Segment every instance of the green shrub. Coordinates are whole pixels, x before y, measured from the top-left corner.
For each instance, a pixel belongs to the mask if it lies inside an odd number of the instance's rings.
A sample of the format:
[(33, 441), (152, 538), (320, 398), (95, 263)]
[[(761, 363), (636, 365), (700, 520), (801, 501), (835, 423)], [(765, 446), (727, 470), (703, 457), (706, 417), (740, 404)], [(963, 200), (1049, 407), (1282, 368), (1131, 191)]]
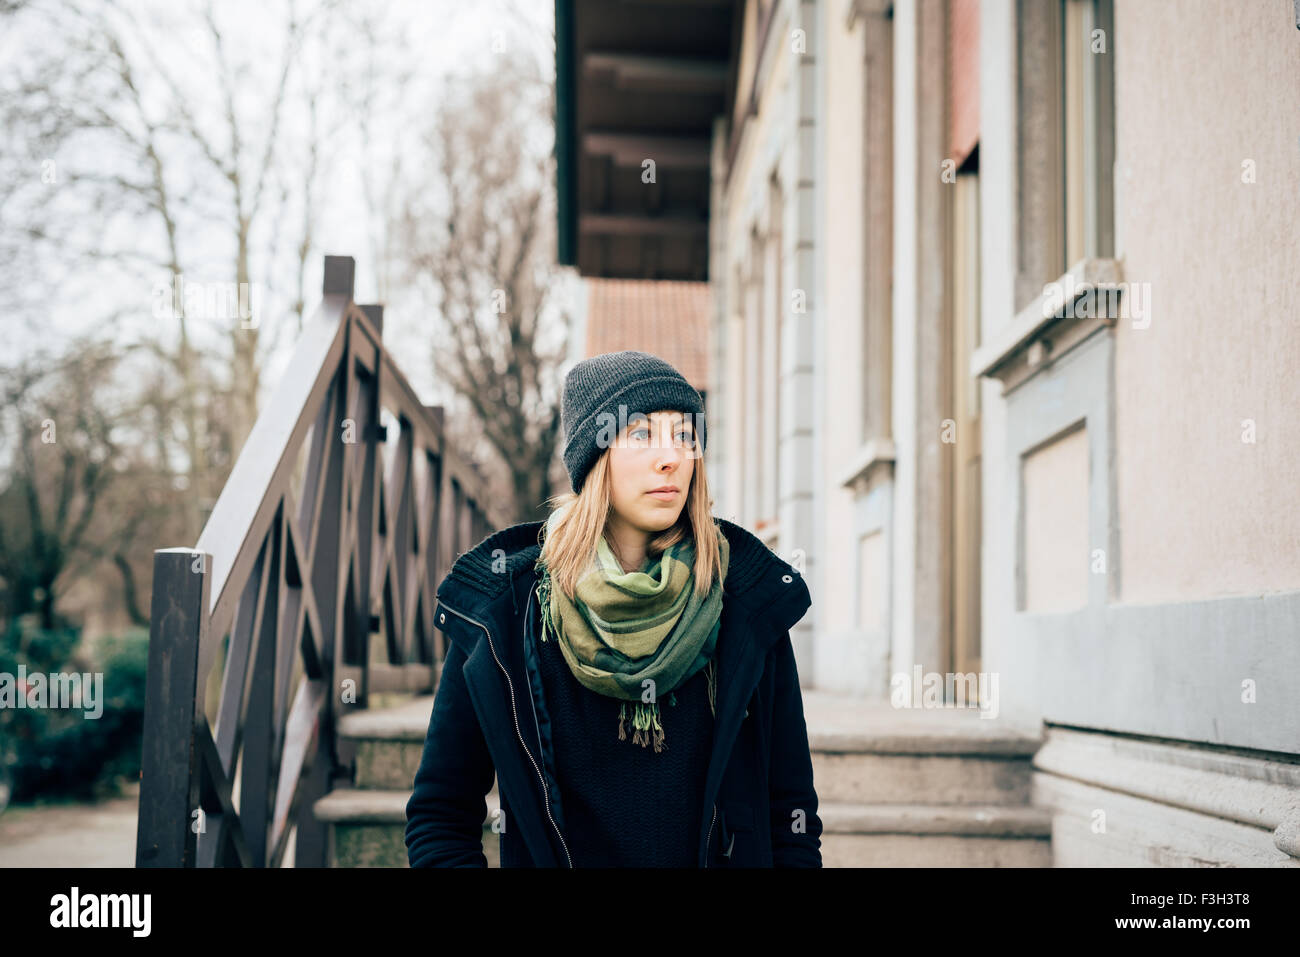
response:
[(14, 802), (30, 801), (37, 797), (92, 800), (119, 793), (122, 782), (139, 779), (148, 643), (148, 632), (138, 630), (102, 641), (92, 656), (80, 651), (76, 629), (45, 631), (15, 624), (6, 633), (0, 652), (0, 671), (17, 676), (19, 665), (24, 665), (28, 675), (66, 672), (103, 673), (99, 718), (88, 718), (84, 708), (0, 708), (0, 760), (8, 761), (13, 778)]

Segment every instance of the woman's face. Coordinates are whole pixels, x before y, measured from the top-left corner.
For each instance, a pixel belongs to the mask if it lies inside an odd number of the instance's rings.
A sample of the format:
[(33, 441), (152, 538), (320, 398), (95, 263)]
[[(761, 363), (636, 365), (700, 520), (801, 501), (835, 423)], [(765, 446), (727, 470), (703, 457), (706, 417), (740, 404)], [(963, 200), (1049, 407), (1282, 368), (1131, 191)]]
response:
[(649, 533), (657, 533), (672, 526), (677, 520), (685, 504), (693, 473), (694, 460), (697, 455), (693, 427), (688, 417), (679, 412), (665, 411), (650, 414), (649, 421), (644, 417), (633, 417), (617, 441), (608, 449), (612, 507), (615, 514), (630, 526)]

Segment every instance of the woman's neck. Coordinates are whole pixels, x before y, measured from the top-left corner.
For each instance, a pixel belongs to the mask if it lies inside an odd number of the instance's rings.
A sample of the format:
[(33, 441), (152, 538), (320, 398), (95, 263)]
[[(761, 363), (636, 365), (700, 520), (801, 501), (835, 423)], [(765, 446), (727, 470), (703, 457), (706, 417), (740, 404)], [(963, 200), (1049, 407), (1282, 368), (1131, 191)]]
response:
[(642, 567), (645, 561), (651, 534), (627, 524), (616, 516), (611, 515), (606, 528), (607, 539), (613, 553), (625, 572), (637, 571)]

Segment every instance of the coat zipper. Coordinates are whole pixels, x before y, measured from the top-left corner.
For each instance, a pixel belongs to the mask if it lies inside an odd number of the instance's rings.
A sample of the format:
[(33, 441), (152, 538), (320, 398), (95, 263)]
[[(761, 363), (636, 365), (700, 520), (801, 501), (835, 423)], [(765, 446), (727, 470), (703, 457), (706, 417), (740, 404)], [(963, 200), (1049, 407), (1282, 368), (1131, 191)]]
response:
[(709, 830), (706, 836), (705, 857), (704, 867), (707, 868), (708, 864), (708, 851), (714, 822), (716, 819), (717, 807), (715, 802), (713, 805), (713, 815), (711, 819)]
[(511, 699), (512, 715), (520, 743), (534, 768), (540, 782), (547, 815), (563, 847), (569, 867), (573, 869), (573, 863), (562, 834), (551, 814), (545, 780), (537, 764), (523, 739), (518, 719), (512, 680), (495, 650), (490, 630), (482, 623), (460, 612), (443, 602), (442, 606), (464, 620), (479, 627), (484, 631), (494, 658), (506, 678)]

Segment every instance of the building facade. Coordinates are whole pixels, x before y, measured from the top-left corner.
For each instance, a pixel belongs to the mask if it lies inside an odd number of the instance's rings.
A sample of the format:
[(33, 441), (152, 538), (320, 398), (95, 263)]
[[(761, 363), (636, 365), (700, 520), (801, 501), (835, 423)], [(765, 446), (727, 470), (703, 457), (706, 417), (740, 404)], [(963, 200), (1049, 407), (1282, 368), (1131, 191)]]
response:
[(701, 6), (732, 11), (727, 80), (709, 140), (708, 279), (713, 291), (709, 466), (720, 513), (753, 529), (807, 576), (814, 604), (793, 637), (804, 687), (899, 703), (921, 684), (950, 706), (975, 687), (997, 698), (997, 720), (1046, 737), (1034, 760), (1034, 802), (1053, 808), (1052, 855), (1057, 865), (1300, 865), (1300, 416), (1300, 146), (1300, 12), (1293, 0), (754, 0)]

